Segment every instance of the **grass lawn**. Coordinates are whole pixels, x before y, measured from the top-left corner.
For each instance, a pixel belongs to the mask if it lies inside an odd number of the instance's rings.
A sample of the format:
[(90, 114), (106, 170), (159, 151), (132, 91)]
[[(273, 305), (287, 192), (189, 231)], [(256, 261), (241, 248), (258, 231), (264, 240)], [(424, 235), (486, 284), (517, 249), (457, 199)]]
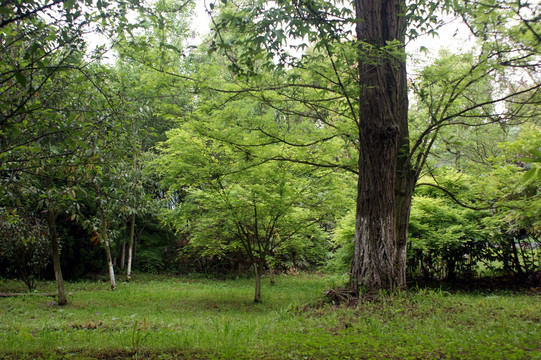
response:
[[(454, 293), (438, 290), (420, 290), (379, 297), (353, 308), (337, 307), (332, 305), (306, 306), (319, 303), (324, 290), (336, 285), (336, 280), (316, 275), (278, 276), (273, 287), (264, 281), (262, 292), (263, 304), (253, 304), (253, 279), (224, 280), (139, 276), (131, 283), (119, 282), (117, 291), (110, 291), (106, 282), (82, 282), (65, 284), (70, 295), (68, 306), (57, 307), (51, 297), (32, 296), (0, 298), (0, 359), (199, 359), (229, 358), (237, 359), (541, 359), (541, 296), (526, 292)], [(23, 289), (20, 282), (0, 280), (0, 293)], [(39, 283), (38, 291), (54, 292), (54, 282)]]

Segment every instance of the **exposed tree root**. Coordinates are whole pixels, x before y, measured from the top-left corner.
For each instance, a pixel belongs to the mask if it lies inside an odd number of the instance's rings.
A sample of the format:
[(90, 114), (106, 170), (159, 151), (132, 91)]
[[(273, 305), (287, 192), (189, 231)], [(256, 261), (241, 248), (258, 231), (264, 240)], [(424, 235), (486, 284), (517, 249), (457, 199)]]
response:
[(325, 296), (328, 300), (330, 302), (335, 305), (340, 305), (353, 306), (358, 305), (359, 299), (355, 291), (345, 288), (339, 288), (337, 289), (330, 289), (325, 291)]

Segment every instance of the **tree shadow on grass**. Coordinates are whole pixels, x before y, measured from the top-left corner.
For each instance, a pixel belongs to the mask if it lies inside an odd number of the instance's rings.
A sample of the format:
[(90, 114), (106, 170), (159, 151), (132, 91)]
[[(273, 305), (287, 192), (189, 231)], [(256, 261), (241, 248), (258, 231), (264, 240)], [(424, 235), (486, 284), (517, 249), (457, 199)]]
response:
[(485, 292), (502, 291), (525, 292), (541, 294), (541, 271), (537, 271), (521, 275), (512, 274), (503, 276), (484, 277), (478, 278), (448, 280), (426, 279), (416, 279), (412, 280), (407, 284), (410, 289), (420, 288), (437, 289), (454, 292)]

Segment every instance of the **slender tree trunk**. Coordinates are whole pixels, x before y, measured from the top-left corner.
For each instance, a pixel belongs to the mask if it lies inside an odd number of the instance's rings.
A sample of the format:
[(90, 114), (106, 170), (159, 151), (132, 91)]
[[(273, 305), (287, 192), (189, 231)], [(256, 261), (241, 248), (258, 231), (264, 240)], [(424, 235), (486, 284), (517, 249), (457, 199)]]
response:
[(516, 246), (515, 238), (510, 237), (509, 239), (509, 243), (511, 247), (513, 256), (513, 261), (515, 265), (515, 269), (517, 274), (522, 277), (524, 274), (519, 258), (518, 253)]
[(135, 233), (135, 214), (131, 214), (130, 225), (130, 235), (128, 249), (128, 258), (126, 276), (126, 280), (129, 282), (131, 279), (131, 270), (133, 258), (134, 243)]
[(111, 253), (110, 244), (107, 234), (107, 226), (105, 217), (103, 211), (100, 211), (100, 218), (102, 237), (101, 241), (102, 241), (106, 254), (110, 279), (110, 285), (112, 290), (116, 290), (116, 283), (115, 278), (113, 261)]
[(125, 266), (125, 260), (126, 246), (126, 242), (123, 238), (121, 246), (120, 264), (119, 266), (121, 270), (124, 270)]
[(270, 264), (269, 266), (269, 275), (270, 283), (271, 285), (275, 285), (275, 276), (273, 268)]
[(112, 290), (116, 290), (116, 283), (113, 263), (109, 244), (109, 241), (107, 240), (104, 247), (106, 252), (110, 279), (110, 285)]
[[(413, 182), (408, 153), (407, 108), (408, 104), (407, 97), (405, 58), (401, 58), (397, 54), (404, 54), (405, 22), (403, 15), (405, 7), (405, 0), (355, 0), (356, 17), (363, 20), (356, 23), (356, 31), (359, 42), (359, 82), (360, 86), (359, 111), (359, 151), (355, 239), (354, 252), (350, 276), (350, 288), (358, 293), (361, 288), (371, 291), (381, 289), (391, 290), (405, 286), (407, 232)], [(389, 42), (396, 42), (392, 50)]]
[(47, 218), (49, 230), (51, 249), (52, 247), (54, 273), (57, 285), (58, 299), (58, 305), (62, 306), (67, 304), (67, 300), (61, 268), (59, 243), (58, 236), (56, 228), (56, 221), (57, 215), (55, 211), (51, 209), (49, 209), (47, 214)]
[(255, 287), (255, 291), (254, 302), (256, 303), (260, 303), (261, 301), (261, 276), (263, 271), (263, 267), (261, 263), (256, 262), (254, 263), (255, 279), (256, 282)]
[[(131, 276), (132, 264), (134, 260), (135, 252), (134, 254), (135, 246), (134, 242), (135, 236), (135, 213), (133, 213), (130, 218), (130, 233), (128, 249), (128, 258), (126, 275), (126, 279), (128, 282), (131, 281)], [(133, 152), (133, 167), (136, 168), (137, 164), (137, 154), (135, 146)], [(135, 121), (132, 124), (132, 135), (135, 139), (137, 132), (135, 126)], [(135, 210), (136, 204), (135, 196), (134, 195), (133, 206)], [(135, 189), (133, 194), (135, 195)]]
[(138, 238), (139, 240), (141, 233), (142, 235), (142, 231), (139, 231), (139, 234), (134, 235), (133, 244), (133, 251), (132, 260), (132, 264), (134, 263), (137, 257), (137, 256)]
[(456, 280), (456, 263), (455, 256), (453, 255), (451, 255), (449, 259), (447, 261), (447, 269), (446, 280), (448, 280), (452, 281)]

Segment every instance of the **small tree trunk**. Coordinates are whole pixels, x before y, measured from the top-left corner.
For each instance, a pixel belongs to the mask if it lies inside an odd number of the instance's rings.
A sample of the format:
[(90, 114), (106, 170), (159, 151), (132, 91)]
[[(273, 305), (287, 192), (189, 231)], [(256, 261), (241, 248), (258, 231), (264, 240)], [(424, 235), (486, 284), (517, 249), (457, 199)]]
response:
[(129, 282), (131, 279), (131, 272), (133, 257), (134, 244), (135, 232), (135, 214), (131, 214), (130, 225), (130, 235), (128, 249), (128, 260), (127, 265), (126, 280)]
[(256, 262), (254, 265), (255, 277), (256, 282), (255, 287), (255, 291), (254, 302), (256, 303), (260, 303), (261, 301), (261, 277), (263, 269), (262, 265)]
[(269, 265), (269, 275), (270, 283), (271, 285), (275, 285), (275, 280), (274, 271), (271, 265)]
[(509, 239), (509, 243), (511, 247), (513, 256), (513, 261), (515, 265), (515, 269), (517, 274), (522, 277), (524, 274), (519, 258), (518, 253), (516, 246), (515, 238), (510, 237)]
[(32, 271), (27, 269), (28, 260), (27, 259), (27, 255), (26, 251), (22, 251), (22, 254), (19, 255), (20, 259), (17, 263), (17, 268), (21, 276), (23, 281), (27, 286), (29, 290), (30, 291), (34, 290), (36, 285), (36, 279), (33, 275)]
[(111, 254), (109, 243), (108, 239), (105, 244), (105, 249), (107, 257), (108, 266), (109, 270), (110, 282), (111, 290), (116, 290), (116, 284), (114, 271), (114, 267)]
[(454, 255), (451, 255), (450, 259), (447, 262), (447, 274), (446, 279), (452, 281), (456, 280), (456, 261)]
[(57, 216), (54, 210), (49, 209), (47, 214), (47, 218), (49, 230), (50, 240), (52, 250), (53, 258), (53, 264), (56, 282), (57, 283), (58, 301), (58, 305), (62, 306), (67, 304), (67, 300), (61, 268), (60, 255), (58, 236), (56, 229), (56, 220)]
[(114, 290), (116, 289), (116, 283), (115, 278), (113, 261), (111, 253), (109, 240), (107, 234), (107, 226), (105, 216), (103, 212), (104, 211), (100, 211), (100, 217), (102, 237), (101, 240), (105, 250), (107, 259), (110, 281), (111, 289)]
[(125, 266), (125, 259), (126, 241), (123, 239), (121, 246), (120, 264), (119, 266), (121, 270), (124, 270)]

